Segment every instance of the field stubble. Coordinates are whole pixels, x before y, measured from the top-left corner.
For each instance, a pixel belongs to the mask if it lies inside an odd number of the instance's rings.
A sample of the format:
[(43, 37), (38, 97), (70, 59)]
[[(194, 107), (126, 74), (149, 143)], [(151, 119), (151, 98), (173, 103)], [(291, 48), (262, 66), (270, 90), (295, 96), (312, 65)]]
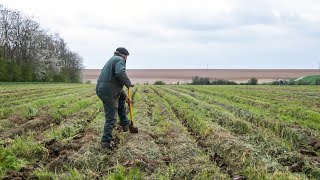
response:
[(6, 179), (20, 178), (47, 179), (165, 179), (320, 179), (320, 150), (318, 112), (319, 87), (303, 86), (286, 87), (264, 86), (140, 86), (134, 89), (134, 115), (139, 134), (122, 133), (119, 127), (114, 132), (116, 147), (113, 151), (101, 149), (100, 141), (104, 120), (102, 104), (95, 94), (94, 85), (66, 84), (25, 84), (23, 85), (1, 85), (0, 125), (0, 177)]

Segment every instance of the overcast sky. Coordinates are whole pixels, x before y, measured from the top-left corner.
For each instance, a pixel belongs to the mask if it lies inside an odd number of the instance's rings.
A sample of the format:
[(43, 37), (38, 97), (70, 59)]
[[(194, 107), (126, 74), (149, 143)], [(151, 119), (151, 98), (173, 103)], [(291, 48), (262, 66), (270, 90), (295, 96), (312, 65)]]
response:
[(78, 52), (84, 59), (84, 65), (88, 68), (102, 68), (104, 64), (112, 55), (115, 49), (120, 46), (126, 47), (130, 53), (127, 64), (127, 69), (152, 68), (249, 68), (303, 68), (314, 69), (319, 67), (320, 59), (320, 0), (197, 0), (92, 0), (88, 1), (62, 0), (0, 0), (1, 4), (10, 9), (18, 10), (38, 21), (42, 27), (50, 31), (59, 33), (71, 49)]

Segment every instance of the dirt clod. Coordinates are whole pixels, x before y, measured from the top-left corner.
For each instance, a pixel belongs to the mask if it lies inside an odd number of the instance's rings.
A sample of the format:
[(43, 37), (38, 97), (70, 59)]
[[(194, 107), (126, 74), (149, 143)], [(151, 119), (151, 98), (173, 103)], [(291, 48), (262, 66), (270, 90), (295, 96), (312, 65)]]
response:
[(171, 157), (167, 156), (165, 156), (160, 159), (165, 162), (166, 165), (169, 165), (171, 161)]
[(55, 139), (51, 139), (51, 140), (45, 143), (45, 146), (48, 150), (49, 154), (49, 158), (55, 158), (59, 156), (61, 152), (64, 148), (64, 145), (60, 143)]
[(289, 168), (291, 172), (302, 172), (304, 166), (304, 162), (298, 162), (300, 163), (296, 163), (291, 166), (289, 167), (291, 168)]
[(16, 171), (9, 171), (6, 177), (4, 177), (4, 180), (16, 180), (33, 179), (40, 179), (36, 177), (32, 174), (32, 172), (34, 168), (31, 166), (25, 166), (27, 167), (22, 167), (18, 172)]
[(301, 149), (300, 152), (300, 153), (311, 156), (317, 156), (317, 153), (312, 150), (305, 149)]
[(314, 146), (315, 151), (316, 150), (320, 150), (320, 142), (317, 142)]

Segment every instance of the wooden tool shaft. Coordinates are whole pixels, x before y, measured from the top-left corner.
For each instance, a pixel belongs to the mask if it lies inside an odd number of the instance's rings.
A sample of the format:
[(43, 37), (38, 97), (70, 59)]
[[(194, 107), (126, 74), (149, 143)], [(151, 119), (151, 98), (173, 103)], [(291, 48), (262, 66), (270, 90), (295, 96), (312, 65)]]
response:
[(132, 102), (130, 101), (132, 101), (131, 96), (130, 88), (128, 88), (128, 94), (129, 102), (129, 106), (130, 116), (131, 126), (134, 127), (133, 118), (132, 106)]

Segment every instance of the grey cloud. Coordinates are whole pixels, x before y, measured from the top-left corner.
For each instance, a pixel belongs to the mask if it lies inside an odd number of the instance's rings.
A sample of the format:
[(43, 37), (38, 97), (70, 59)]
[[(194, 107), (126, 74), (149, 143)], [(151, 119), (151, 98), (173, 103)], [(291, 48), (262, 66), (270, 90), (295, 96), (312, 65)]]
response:
[(231, 23), (226, 20), (216, 19), (209, 19), (205, 20), (199, 19), (193, 19), (185, 17), (167, 17), (161, 20), (161, 21), (163, 25), (168, 27), (171, 28), (176, 28), (185, 30), (200, 31), (212, 31), (230, 28), (233, 26)]
[(199, 31), (217, 31), (221, 30), (237, 28), (237, 27), (253, 25), (259, 24), (270, 25), (274, 24), (278, 21), (277, 20), (272, 14), (268, 15), (256, 15), (250, 14), (234, 13), (228, 15), (221, 19), (215, 18), (205, 20), (199, 19), (194, 19), (190, 18), (190, 19), (183, 17), (167, 17), (161, 20), (162, 24), (167, 27), (170, 28), (175, 28), (184, 30)]
[(320, 25), (319, 23), (311, 22), (297, 15), (281, 15), (281, 18), (279, 23), (292, 29), (295, 33), (310, 37), (316, 38), (320, 38)]
[[(172, 17), (162, 17), (161, 22), (164, 27), (169, 28), (176, 29), (189, 34), (189, 38), (199, 43), (219, 42), (233, 42), (256, 41), (259, 39), (267, 37), (274, 38), (289, 38), (298, 34), (300, 36), (306, 36), (316, 38), (320, 38), (320, 24), (313, 23), (296, 14), (291, 14), (283, 13), (276, 17), (271, 11), (262, 10), (264, 11), (237, 11), (233, 12), (220, 19), (205, 19), (207, 20), (193, 18), (179, 17), (178, 16)], [(285, 33), (277, 35), (267, 31), (253, 31), (246, 27), (262, 25), (277, 28)]]

